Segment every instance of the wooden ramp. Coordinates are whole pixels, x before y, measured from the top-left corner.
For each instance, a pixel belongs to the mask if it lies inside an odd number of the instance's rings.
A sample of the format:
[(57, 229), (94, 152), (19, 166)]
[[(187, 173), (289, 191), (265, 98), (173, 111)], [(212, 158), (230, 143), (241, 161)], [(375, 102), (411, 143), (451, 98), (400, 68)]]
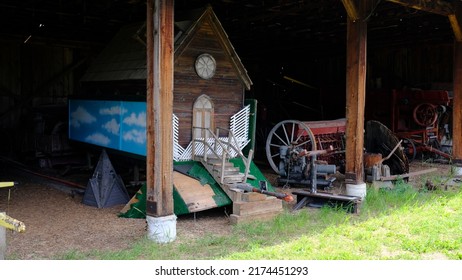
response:
[(209, 209), (218, 207), (218, 206), (214, 199), (215, 194), (213, 190), (209, 184), (202, 185), (199, 180), (193, 178), (175, 171), (173, 173), (173, 183), (179, 194), (183, 200), (187, 207), (190, 213), (196, 212)]
[[(283, 212), (283, 206), (282, 201), (274, 197), (255, 192), (246, 192), (236, 188), (236, 184), (230, 183), (221, 184), (203, 165), (198, 162), (178, 164), (173, 174), (175, 214), (179, 215), (196, 212), (229, 205), (232, 205), (233, 212), (230, 216), (230, 222), (233, 224), (244, 222), (250, 222), (270, 219)], [(125, 207), (121, 212), (120, 216), (130, 218), (145, 218), (145, 195), (146, 189), (145, 184), (140, 190)], [(256, 178), (255, 180), (247, 180), (249, 184), (259, 185), (259, 182), (266, 179), (252, 162), (250, 169)], [(243, 162), (236, 161), (235, 163), (239, 168), (243, 169)], [(270, 191), (274, 191), (270, 185)]]
[[(177, 200), (175, 203), (184, 204), (187, 209), (182, 209), (183, 213), (192, 213), (213, 208), (219, 207), (214, 198), (217, 194), (213, 190), (209, 184), (202, 185), (200, 181), (184, 174), (174, 171), (173, 174), (173, 180), (174, 186), (180, 197), (181, 202)], [(140, 196), (144, 202), (145, 198), (142, 190), (140, 189), (125, 206), (120, 213), (126, 213), (133, 208), (138, 211), (140, 215), (145, 216), (145, 209), (139, 209), (135, 206), (140, 202)]]

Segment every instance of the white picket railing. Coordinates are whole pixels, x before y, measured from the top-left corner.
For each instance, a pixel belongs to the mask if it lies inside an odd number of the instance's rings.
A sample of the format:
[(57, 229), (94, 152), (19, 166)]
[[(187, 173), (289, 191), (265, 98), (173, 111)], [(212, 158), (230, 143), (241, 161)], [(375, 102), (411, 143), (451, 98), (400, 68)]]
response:
[(230, 118), (230, 129), (235, 137), (238, 139), (247, 139), (248, 137), (249, 125), (250, 106), (250, 104), (242, 109), (237, 113)]
[[(248, 137), (250, 109), (250, 104), (242, 109), (230, 118), (230, 130), (234, 136), (234, 139), (229, 139), (229, 137), (219, 137), (220, 141), (227, 143), (238, 142), (233, 144), (233, 146), (241, 151), (250, 141)], [(193, 159), (193, 150), (196, 156), (204, 155), (204, 145), (200, 142), (203, 142), (204, 138), (195, 139), (201, 141), (191, 141), (185, 149), (178, 144), (178, 118), (174, 117), (174, 160), (179, 161), (187, 161)], [(237, 157), (239, 153), (232, 149), (229, 152), (231, 157)], [(207, 143), (211, 145), (216, 141), (213, 137), (207, 137)], [(217, 146), (215, 152), (222, 154), (223, 152), (221, 146)], [(208, 151), (207, 154), (213, 153), (212, 151)], [(195, 146), (193, 149), (193, 142)]]
[(174, 114), (173, 115), (173, 158), (176, 162), (177, 161), (182, 157), (180, 156), (184, 153), (184, 149), (179, 143), (179, 121), (178, 117)]

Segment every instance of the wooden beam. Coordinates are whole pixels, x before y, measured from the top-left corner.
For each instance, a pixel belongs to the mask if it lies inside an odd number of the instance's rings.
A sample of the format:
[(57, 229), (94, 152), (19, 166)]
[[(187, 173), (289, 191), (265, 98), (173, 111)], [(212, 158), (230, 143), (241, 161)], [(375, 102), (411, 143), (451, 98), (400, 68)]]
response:
[[(342, 2), (344, 6), (348, 16), (352, 21), (355, 21), (360, 19), (363, 20), (367, 20), (369, 15), (373, 12), (381, 0), (372, 0), (366, 1), (360, 0), (342, 0)], [(360, 12), (359, 7), (359, 2), (361, 1), (363, 6)]]
[(453, 126), (453, 155), (454, 161), (462, 162), (462, 42), (458, 41), (455, 41), (454, 46), (454, 53), (453, 86)]
[[(354, 21), (348, 17), (347, 22), (347, 53), (346, 86), (346, 138), (346, 179), (351, 183), (364, 183), (363, 164), (364, 130), (365, 87), (366, 83), (367, 32), (367, 22), (362, 20)], [(365, 0), (361, 0), (359, 8), (360, 13), (364, 10), (366, 5)]]
[(458, 17), (454, 14), (448, 16), (456, 41), (461, 42), (462, 40), (462, 34), (461, 21), (462, 19)]
[(426, 169), (408, 173), (404, 174), (392, 175), (385, 177), (380, 177), (380, 181), (390, 181), (394, 180), (407, 178), (411, 177), (418, 176), (429, 173), (438, 171), (438, 169), (436, 168), (429, 168), (431, 169)]
[(360, 18), (358, 9), (357, 8), (357, 4), (355, 0), (342, 0), (342, 2), (344, 6), (347, 13), (349, 19), (353, 21), (355, 21), (359, 19)]
[(459, 1), (454, 4), (454, 13), (449, 15), (448, 16), (456, 41), (461, 42), (462, 40), (462, 5)]
[(147, 7), (147, 117), (147, 174), (147, 194), (146, 215), (154, 217), (168, 216), (173, 214), (173, 133), (172, 124), (173, 102), (173, 37), (174, 0), (147, 0)]
[(412, 8), (418, 10), (441, 15), (448, 16), (454, 13), (453, 4), (446, 1), (436, 0), (386, 0), (386, 1), (398, 4), (403, 6)]

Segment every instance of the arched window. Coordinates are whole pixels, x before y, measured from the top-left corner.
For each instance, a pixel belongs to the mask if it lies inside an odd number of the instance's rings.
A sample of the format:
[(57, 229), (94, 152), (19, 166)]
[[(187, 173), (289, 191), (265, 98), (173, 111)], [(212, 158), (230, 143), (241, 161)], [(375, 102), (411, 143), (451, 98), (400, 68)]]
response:
[(200, 95), (196, 100), (193, 107), (193, 138), (201, 138), (205, 137), (206, 133), (203, 128), (207, 128), (213, 131), (214, 129), (214, 107), (212, 102), (210, 98), (206, 95)]

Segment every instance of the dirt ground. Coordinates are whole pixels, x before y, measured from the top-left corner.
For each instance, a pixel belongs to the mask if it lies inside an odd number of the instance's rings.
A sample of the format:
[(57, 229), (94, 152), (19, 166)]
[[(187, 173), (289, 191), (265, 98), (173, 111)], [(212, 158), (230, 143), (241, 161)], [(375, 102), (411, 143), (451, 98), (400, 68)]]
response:
[[(53, 259), (60, 255), (73, 251), (85, 252), (95, 250), (118, 250), (127, 248), (135, 241), (146, 236), (146, 223), (144, 219), (135, 219), (119, 218), (117, 215), (124, 205), (100, 209), (82, 204), (82, 195), (69, 192), (60, 185), (33, 175), (10, 170), (4, 167), (0, 173), (0, 181), (13, 180), (21, 183), (10, 190), (0, 188), (0, 210), (5, 212), (10, 216), (24, 222), (26, 226), (26, 232), (18, 233), (7, 230), (7, 247), (6, 258), (26, 260), (31, 259)], [(229, 222), (228, 214), (223, 208), (201, 212), (194, 215), (187, 215), (178, 217), (177, 224), (177, 239), (186, 239), (197, 238), (210, 233), (226, 235), (230, 233), (232, 228)], [(425, 164), (411, 164), (411, 172), (434, 167), (438, 168), (438, 174), (449, 174), (449, 165)], [(264, 171), (269, 181), (274, 184), (276, 177), (273, 173)], [(422, 181), (422, 177), (414, 177), (409, 180), (418, 186)], [(335, 185), (341, 190), (344, 184), (340, 175)], [(284, 191), (289, 191), (292, 189), (280, 189)]]

